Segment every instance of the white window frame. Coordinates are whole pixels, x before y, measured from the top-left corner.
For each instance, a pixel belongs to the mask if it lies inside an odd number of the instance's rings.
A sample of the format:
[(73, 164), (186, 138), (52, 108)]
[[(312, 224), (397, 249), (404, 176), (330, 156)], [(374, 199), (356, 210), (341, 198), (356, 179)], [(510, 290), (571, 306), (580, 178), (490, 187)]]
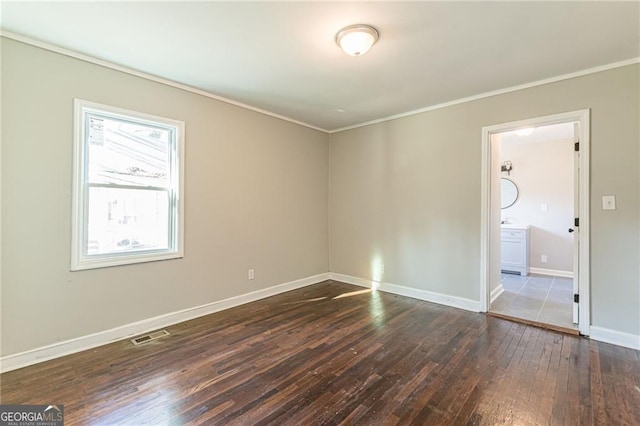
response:
[[(184, 257), (184, 141), (185, 127), (184, 122), (78, 99), (74, 99), (74, 144), (72, 214), (71, 271), (73, 271), (179, 258)], [(87, 254), (88, 240), (88, 198), (89, 182), (87, 182), (88, 163), (87, 134), (87, 113), (93, 113), (108, 117), (166, 128), (175, 133), (170, 144), (170, 184), (168, 192), (169, 200), (169, 243), (167, 249), (156, 249), (140, 251), (103, 254)], [(118, 185), (100, 185), (107, 187), (122, 187)]]

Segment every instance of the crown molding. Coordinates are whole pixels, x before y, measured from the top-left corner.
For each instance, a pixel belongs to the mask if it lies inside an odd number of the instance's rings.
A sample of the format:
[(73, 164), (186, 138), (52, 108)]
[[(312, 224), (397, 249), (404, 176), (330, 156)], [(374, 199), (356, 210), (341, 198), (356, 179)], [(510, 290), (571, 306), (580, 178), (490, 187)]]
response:
[(330, 134), (341, 132), (397, 119), (435, 110), (499, 95), (570, 79), (626, 66), (640, 63), (640, 57), (633, 58), (558, 76), (487, 92), (417, 109), (339, 128), (330, 130), (322, 128), (278, 114), (220, 96), (204, 90), (151, 74), (67, 49), (23, 35), (0, 29), (0, 36), (94, 64), (146, 79), (203, 96), (255, 112), (285, 121), (315, 130)]
[(617, 68), (640, 63), (640, 57), (634, 58), (600, 66), (558, 76), (501, 89), (487, 92), (422, 108), (373, 120), (327, 131), (331, 134), (397, 119), (452, 106), (504, 94), (548, 84), (605, 71)]

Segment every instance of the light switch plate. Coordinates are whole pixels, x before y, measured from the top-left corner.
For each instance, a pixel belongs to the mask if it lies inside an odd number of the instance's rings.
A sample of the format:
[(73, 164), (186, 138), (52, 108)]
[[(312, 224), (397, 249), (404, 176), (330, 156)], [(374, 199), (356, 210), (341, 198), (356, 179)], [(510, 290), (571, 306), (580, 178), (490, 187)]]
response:
[(615, 210), (616, 208), (616, 203), (615, 196), (603, 196), (602, 199), (602, 206), (603, 210)]
[(542, 203), (541, 206), (541, 211), (543, 212), (547, 212), (548, 210), (548, 204), (546, 203)]

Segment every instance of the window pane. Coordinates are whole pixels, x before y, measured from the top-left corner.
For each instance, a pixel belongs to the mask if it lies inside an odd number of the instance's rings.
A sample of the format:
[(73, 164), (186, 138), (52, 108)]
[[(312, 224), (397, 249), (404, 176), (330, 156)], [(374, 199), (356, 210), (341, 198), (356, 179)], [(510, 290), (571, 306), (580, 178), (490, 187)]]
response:
[(171, 132), (167, 129), (108, 117), (94, 114), (87, 114), (88, 168), (88, 182), (94, 183), (144, 186), (169, 187), (169, 146), (171, 138)]
[(168, 193), (164, 191), (92, 187), (89, 189), (88, 228), (88, 240), (86, 250), (86, 255), (104, 254), (168, 248), (169, 210)]

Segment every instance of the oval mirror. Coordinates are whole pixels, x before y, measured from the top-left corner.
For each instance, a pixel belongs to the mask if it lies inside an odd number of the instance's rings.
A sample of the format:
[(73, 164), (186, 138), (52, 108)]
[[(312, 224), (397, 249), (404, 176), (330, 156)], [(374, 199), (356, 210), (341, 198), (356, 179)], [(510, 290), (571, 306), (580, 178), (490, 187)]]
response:
[(501, 178), (501, 209), (505, 209), (512, 206), (516, 201), (518, 197), (518, 189), (515, 183), (509, 179), (505, 178)]

